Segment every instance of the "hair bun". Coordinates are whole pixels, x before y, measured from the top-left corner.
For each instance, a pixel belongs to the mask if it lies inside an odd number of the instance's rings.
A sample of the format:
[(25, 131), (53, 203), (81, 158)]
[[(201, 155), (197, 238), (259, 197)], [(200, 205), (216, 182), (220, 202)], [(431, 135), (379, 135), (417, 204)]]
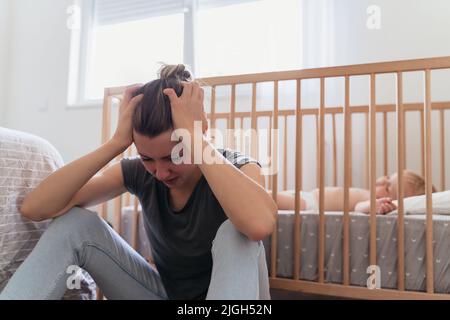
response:
[(185, 65), (181, 64), (176, 64), (178, 65), (163, 65), (159, 72), (159, 78), (168, 80), (169, 79), (174, 79), (182, 81), (188, 81), (192, 80), (191, 72), (188, 71)]

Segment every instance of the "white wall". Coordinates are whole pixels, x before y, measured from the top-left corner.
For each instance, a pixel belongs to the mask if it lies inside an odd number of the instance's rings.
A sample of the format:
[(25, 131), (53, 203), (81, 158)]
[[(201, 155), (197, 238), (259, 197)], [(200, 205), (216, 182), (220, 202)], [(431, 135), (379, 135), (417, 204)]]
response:
[[(343, 65), (444, 56), (450, 56), (450, 2), (446, 0), (398, 0), (394, 1), (384, 0), (305, 0), (306, 7), (305, 44), (305, 66), (309, 68), (336, 65)], [(353, 135), (354, 139), (353, 168), (354, 183), (360, 187), (366, 184), (364, 168), (365, 143), (363, 134), (364, 118), (355, 115)], [(420, 173), (419, 114), (408, 114), (406, 139), (407, 143), (407, 167)], [(305, 175), (304, 185), (306, 189), (315, 187), (315, 118), (305, 119), (306, 134), (311, 138), (304, 142), (308, 153), (304, 155), (304, 162), (310, 166), (309, 175)], [(423, 102), (423, 83), (421, 74), (404, 74), (404, 102)], [(395, 103), (395, 78), (391, 75), (377, 77), (377, 103)], [(360, 79), (351, 78), (351, 104), (369, 104), (369, 78)], [(441, 100), (450, 101), (450, 91), (447, 86), (450, 76), (450, 70), (442, 74), (433, 74), (432, 98), (436, 101)], [(433, 126), (432, 130), (433, 181), (439, 188), (440, 184), (439, 158), (439, 130), (437, 114), (433, 114)], [(326, 105), (343, 105), (343, 79), (326, 81)], [(389, 116), (389, 173), (396, 172), (396, 161), (395, 116)], [(369, 15), (366, 10), (370, 5), (376, 5), (380, 8), (381, 28), (371, 30), (366, 25)], [(318, 106), (319, 102), (318, 82), (302, 87), (310, 94), (302, 99), (305, 104)], [(378, 130), (378, 175), (383, 174), (381, 141), (382, 137), (382, 129), (379, 125)], [(330, 128), (331, 123), (327, 123), (326, 159), (329, 165), (332, 150)], [(342, 145), (338, 145), (338, 157), (341, 166), (338, 170), (338, 183), (342, 185)], [(446, 160), (450, 155), (450, 142), (447, 137), (446, 146)], [(447, 189), (450, 185), (450, 168), (446, 170)], [(450, 125), (450, 111), (446, 111), (446, 127)], [(327, 184), (331, 183), (331, 170), (328, 166)], [(338, 118), (337, 128), (338, 132), (344, 130)], [(328, 34), (325, 41), (319, 41), (321, 34)], [(289, 183), (293, 188), (293, 175)], [(330, 26), (326, 28), (327, 22), (331, 22)]]
[[(66, 102), (70, 37), (70, 33), (66, 26), (67, 15), (66, 10), (72, 1), (67, 0), (13, 0), (9, 39), (11, 43), (10, 60), (10, 72), (7, 80), (0, 80), (9, 83), (9, 96), (6, 116), (3, 125), (37, 134), (49, 140), (61, 153), (66, 162), (71, 161), (96, 148), (100, 144), (101, 108), (69, 109)], [(363, 0), (324, 0), (326, 8), (334, 8), (335, 12), (330, 17), (324, 14), (318, 0), (305, 0), (312, 11), (307, 25), (313, 33), (305, 43), (306, 66), (311, 67), (360, 63), (390, 60), (450, 55), (450, 2), (446, 0), (398, 0), (394, 1), (382, 0), (375, 1)], [(366, 10), (372, 3), (381, 7), (381, 30), (369, 30), (366, 26), (367, 15)], [(316, 30), (333, 34), (330, 40), (319, 42), (314, 34)], [(334, 21), (330, 28), (323, 28), (325, 21)], [(0, 100), (4, 94), (5, 86), (1, 85)], [(1, 55), (0, 67), (6, 63)], [(407, 130), (417, 132), (417, 126)], [(8, 0), (0, 0), (0, 7)], [(446, 180), (450, 182), (450, 169)], [(380, 99), (390, 100), (382, 95)], [(310, 188), (314, 181), (310, 179)], [(450, 144), (446, 147), (450, 152)], [(418, 159), (417, 155), (412, 160)], [(413, 145), (409, 149), (414, 150)]]
[(0, 0), (0, 126), (5, 125), (6, 123), (6, 106), (8, 98), (7, 97), (8, 88), (9, 72), (10, 46), (10, 28), (11, 24), (10, 22), (11, 6), (12, 0)]
[(14, 0), (12, 6), (11, 29), (11, 53), (10, 96), (5, 126), (15, 129), (33, 133), (49, 140), (61, 153), (66, 162), (73, 160), (95, 149), (100, 144), (101, 120), (101, 109), (68, 109), (67, 104), (67, 88), (69, 53), (70, 33), (66, 25), (68, 15), (65, 11), (72, 1), (66, 0)]
[[(394, 1), (384, 0), (340, 0), (335, 2), (335, 48), (333, 64), (353, 64), (391, 60), (425, 58), (436, 56), (450, 55), (450, 2), (445, 0), (432, 0), (428, 1), (416, 0), (398, 0)], [(377, 5), (381, 11), (381, 29), (368, 29), (366, 23), (368, 16), (366, 9), (372, 5)]]
[[(443, 56), (450, 56), (450, 2), (446, 0), (433, 0), (429, 1), (413, 0), (398, 0), (394, 1), (384, 0), (341, 0), (335, 1), (334, 41), (335, 45), (332, 64), (336, 65), (434, 57)], [(420, 129), (419, 122), (419, 115), (410, 113), (407, 117), (407, 167), (421, 173), (419, 136)], [(423, 74), (410, 74), (404, 76), (404, 98), (406, 102), (423, 102)], [(432, 99), (436, 101), (443, 100), (450, 101), (450, 90), (448, 90), (448, 82), (450, 78), (450, 71), (432, 73)], [(395, 77), (387, 75), (380, 78), (377, 82), (377, 103), (395, 103)], [(433, 114), (433, 124), (432, 133), (433, 181), (436, 186), (440, 187), (439, 154), (439, 130), (437, 114)], [(381, 15), (381, 29), (371, 29), (366, 26), (368, 15), (366, 11), (370, 5), (378, 5)], [(389, 155), (395, 155), (397, 148), (395, 137), (395, 116), (389, 118), (390, 132)], [(389, 157), (389, 172), (396, 172), (396, 157)], [(450, 169), (447, 164), (446, 177), (448, 189), (450, 185)], [(450, 144), (447, 137), (446, 150), (447, 163), (450, 155)], [(446, 126), (450, 126), (450, 112), (446, 111)], [(382, 174), (382, 164), (380, 156), (378, 160), (379, 174)], [(379, 130), (378, 139), (381, 139), (381, 130)], [(368, 94), (365, 101), (368, 102)]]

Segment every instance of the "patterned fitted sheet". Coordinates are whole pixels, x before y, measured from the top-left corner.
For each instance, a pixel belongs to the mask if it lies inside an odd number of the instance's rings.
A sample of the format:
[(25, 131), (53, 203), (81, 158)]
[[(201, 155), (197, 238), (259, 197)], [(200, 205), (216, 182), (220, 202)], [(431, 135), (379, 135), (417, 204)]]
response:
[[(425, 243), (426, 235), (425, 214), (406, 215), (404, 220), (405, 242), (405, 290), (426, 291), (426, 264)], [(397, 215), (377, 215), (377, 264), (380, 268), (381, 288), (397, 288)], [(358, 213), (350, 213), (350, 285), (366, 286), (370, 274), (366, 272), (369, 265), (369, 252), (370, 232), (369, 215)], [(434, 286), (437, 293), (450, 293), (450, 215), (433, 215)], [(342, 256), (343, 212), (325, 212), (325, 240), (326, 244), (324, 269), (326, 282), (335, 283), (342, 283)], [(301, 212), (301, 253), (300, 278), (304, 280), (318, 281), (318, 226), (319, 216), (316, 212)], [(294, 211), (279, 210), (277, 257), (277, 277), (293, 278), (294, 258), (293, 247)], [(270, 238), (264, 240), (268, 264), (270, 264)]]
[[(426, 215), (405, 215), (405, 284), (406, 290), (424, 291), (426, 287), (425, 222)], [(377, 261), (380, 271), (382, 288), (396, 288), (397, 284), (397, 214), (377, 215)], [(350, 285), (366, 286), (370, 274), (366, 272), (369, 265), (369, 247), (370, 235), (369, 215), (354, 212), (350, 214)], [(435, 293), (450, 293), (450, 215), (433, 215), (433, 240), (435, 289)], [(342, 283), (342, 250), (343, 212), (325, 212), (326, 243), (325, 258), (325, 281), (331, 283)], [(303, 280), (318, 281), (318, 213), (310, 211), (301, 211), (301, 255), (300, 278)], [(293, 243), (294, 211), (279, 210), (277, 262), (277, 277), (292, 278), (294, 265)], [(151, 245), (146, 237), (141, 215), (139, 215), (139, 223), (137, 251), (147, 258), (151, 253)], [(132, 207), (125, 207), (122, 211), (122, 220), (123, 236), (127, 241), (131, 242), (132, 215), (134, 211)], [(263, 241), (265, 246), (267, 262), (270, 266), (271, 241), (270, 237)]]

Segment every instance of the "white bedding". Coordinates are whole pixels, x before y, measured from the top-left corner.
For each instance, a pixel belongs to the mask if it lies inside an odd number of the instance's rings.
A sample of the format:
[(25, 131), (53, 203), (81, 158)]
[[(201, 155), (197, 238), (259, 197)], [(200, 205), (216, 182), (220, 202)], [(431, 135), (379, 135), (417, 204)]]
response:
[[(450, 215), (450, 189), (449, 191), (437, 192), (432, 194), (432, 208), (433, 214)], [(420, 195), (420, 196), (410, 197), (404, 199), (404, 208), (405, 214), (426, 214), (426, 195)], [(389, 214), (396, 214), (397, 210), (394, 211)], [(397, 205), (398, 201), (393, 202)]]
[[(45, 140), (34, 135), (0, 127), (0, 292), (16, 270), (29, 254), (51, 221), (35, 222), (28, 220), (21, 216), (19, 209), (25, 195), (38, 185), (48, 175), (63, 165), (63, 160), (61, 156), (53, 146)], [(90, 299), (95, 297), (95, 283), (85, 274), (81, 290), (68, 291), (64, 298), (69, 299)]]

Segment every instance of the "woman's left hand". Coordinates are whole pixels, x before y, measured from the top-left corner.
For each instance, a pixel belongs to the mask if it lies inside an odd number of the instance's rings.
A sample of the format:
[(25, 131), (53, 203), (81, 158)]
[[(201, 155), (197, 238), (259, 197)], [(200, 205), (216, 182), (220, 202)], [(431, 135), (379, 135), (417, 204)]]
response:
[(178, 97), (175, 91), (171, 88), (164, 89), (162, 92), (168, 96), (171, 104), (172, 118), (174, 129), (187, 129), (192, 134), (194, 134), (194, 121), (201, 121), (202, 125), (202, 134), (204, 134), (208, 128), (208, 124), (204, 110), (203, 102), (204, 96), (204, 90), (200, 87), (198, 83), (192, 82), (182, 82), (183, 87), (183, 91), (180, 97)]

